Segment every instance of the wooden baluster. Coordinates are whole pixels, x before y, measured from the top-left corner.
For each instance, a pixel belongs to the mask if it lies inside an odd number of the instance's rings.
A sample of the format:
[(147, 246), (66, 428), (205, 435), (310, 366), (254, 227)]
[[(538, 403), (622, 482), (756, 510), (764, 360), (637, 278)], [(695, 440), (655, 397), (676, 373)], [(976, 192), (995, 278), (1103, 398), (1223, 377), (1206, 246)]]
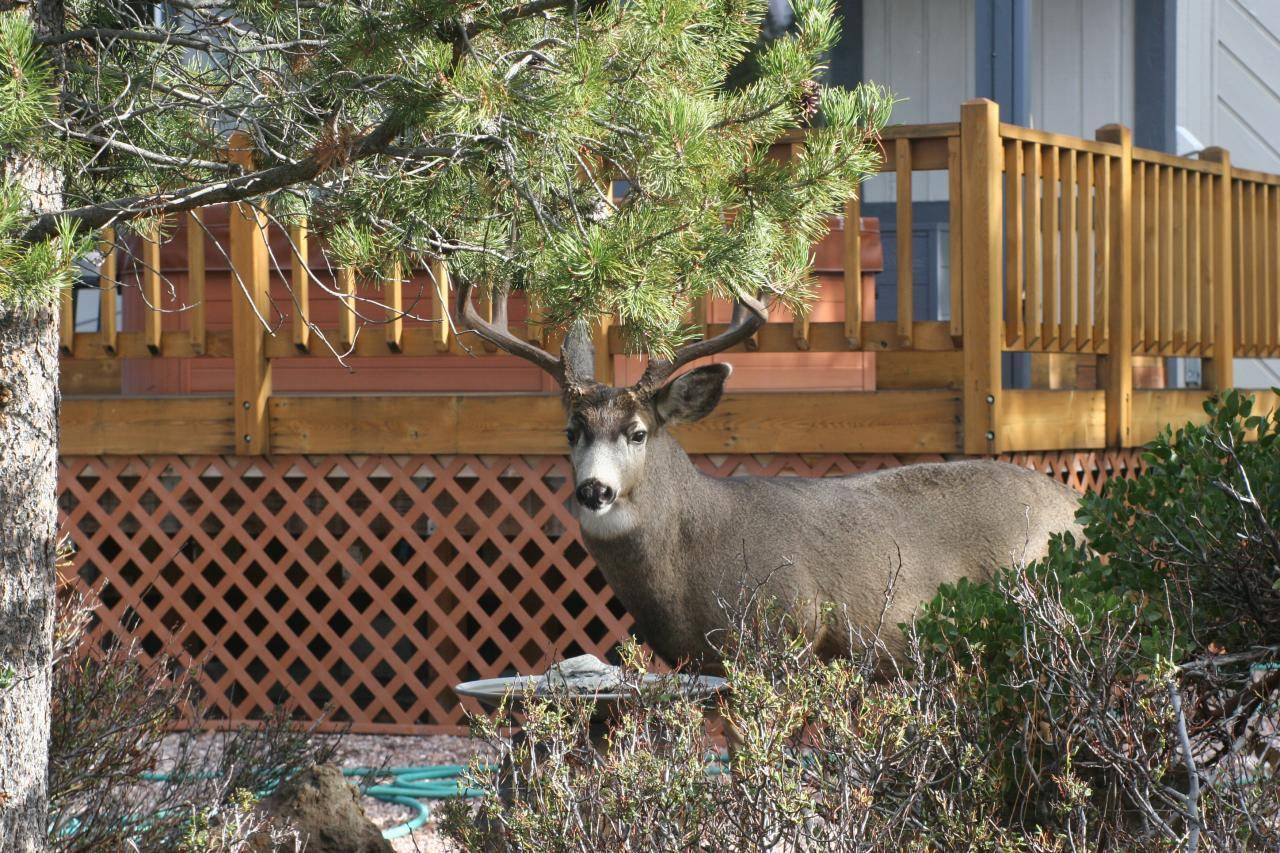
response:
[(1026, 273), (1026, 290), (1024, 306), (1024, 322), (1025, 346), (1030, 350), (1033, 346), (1043, 349), (1040, 321), (1043, 298), (1043, 264), (1040, 250), (1042, 202), (1043, 188), (1041, 178), (1042, 156), (1040, 143), (1032, 143), (1024, 153), (1027, 197), (1025, 201), (1023, 231), (1025, 241)]
[(310, 316), (309, 293), (311, 278), (309, 267), (309, 224), (306, 217), (301, 217), (296, 223), (290, 226), (289, 233), (291, 244), (291, 273), (290, 282), (294, 307), (292, 322), (292, 340), (295, 347), (299, 352), (306, 353), (310, 352), (310, 339), (312, 323)]
[(1269, 254), (1267, 250), (1267, 225), (1268, 217), (1266, 193), (1266, 184), (1253, 183), (1255, 195), (1255, 278), (1254, 296), (1255, 330), (1254, 340), (1255, 356), (1264, 356), (1268, 336), (1267, 332), (1266, 289)]
[(449, 274), (445, 260), (433, 260), (430, 266), (434, 287), (433, 314), (434, 328), (433, 341), (436, 352), (445, 353), (449, 351), (451, 331), (450, 309), (451, 303)]
[[(1210, 358), (1212, 342), (1214, 338), (1214, 296), (1216, 285), (1214, 258), (1214, 239), (1216, 224), (1217, 209), (1214, 204), (1216, 178), (1211, 174), (1201, 174), (1199, 209), (1199, 313), (1199, 337), (1200, 353), (1203, 358)], [(1202, 370), (1202, 376), (1207, 384), (1207, 363)]]
[(1075, 350), (1084, 352), (1089, 350), (1095, 307), (1091, 297), (1091, 276), (1093, 272), (1093, 246), (1095, 242), (1093, 230), (1093, 218), (1094, 162), (1092, 154), (1079, 153), (1078, 184), (1077, 265), (1077, 308), (1075, 339)]
[(1229, 151), (1219, 148), (1210, 148), (1201, 152), (1200, 159), (1219, 164), (1221, 173), (1212, 180), (1212, 198), (1206, 201), (1212, 208), (1212, 239), (1206, 245), (1206, 252), (1212, 255), (1213, 274), (1210, 283), (1212, 301), (1213, 355), (1204, 374), (1207, 386), (1213, 390), (1225, 390), (1234, 384), (1233, 370), (1235, 345), (1234, 341), (1232, 237), (1232, 174)]
[(1173, 176), (1172, 223), (1173, 256), (1169, 279), (1172, 290), (1172, 323), (1171, 327), (1173, 354), (1185, 355), (1188, 338), (1187, 331), (1187, 291), (1189, 235), (1187, 224), (1187, 171), (1180, 168)]
[[(808, 351), (810, 347), (810, 315), (814, 305), (812, 304), (796, 312), (793, 319), (792, 330), (793, 344), (798, 351)], [(793, 142), (788, 147), (789, 159), (793, 164), (798, 160), (803, 150), (803, 145), (799, 142)]]
[(402, 273), (401, 262), (395, 261), (384, 284), (384, 301), (387, 311), (387, 321), (385, 330), (388, 349), (394, 353), (402, 353), (403, 319)]
[(144, 342), (151, 355), (160, 355), (162, 345), (161, 276), (160, 242), (162, 237), (163, 218), (151, 223), (146, 233), (142, 235), (142, 293), (144, 305)]
[(1074, 351), (1074, 325), (1076, 309), (1076, 295), (1078, 288), (1076, 264), (1077, 216), (1076, 190), (1077, 186), (1076, 152), (1064, 149), (1061, 159), (1061, 265), (1061, 310), (1058, 337), (1060, 352)]
[(1116, 285), (1111, 277), (1112, 263), (1111, 257), (1113, 249), (1111, 244), (1112, 218), (1116, 214), (1112, 207), (1111, 177), (1115, 169), (1112, 157), (1103, 155), (1098, 158), (1096, 178), (1097, 184), (1094, 230), (1097, 248), (1094, 259), (1093, 323), (1092, 348), (1095, 353), (1102, 353), (1109, 338), (1110, 290)]
[[(861, 330), (863, 319), (860, 243), (860, 199), (855, 196), (846, 200), (844, 208), (843, 273), (844, 305), (844, 335), (847, 346), (852, 350), (860, 350), (862, 345)], [(705, 302), (702, 311), (705, 318)]]
[(1269, 258), (1267, 226), (1268, 217), (1267, 185), (1255, 182), (1255, 268), (1256, 280), (1254, 290), (1254, 310), (1257, 326), (1254, 343), (1254, 356), (1265, 356), (1268, 335), (1267, 326), (1266, 294), (1269, 270)]
[(1249, 270), (1249, 296), (1246, 304), (1249, 317), (1248, 353), (1253, 356), (1261, 355), (1262, 347), (1262, 222), (1261, 207), (1258, 203), (1259, 187), (1257, 181), (1249, 181), (1249, 205), (1248, 216), (1249, 228), (1245, 235), (1248, 239), (1249, 244), (1244, 256), (1248, 258)]
[(895, 145), (897, 254), (897, 331), (900, 345), (908, 348), (912, 347), (914, 312), (913, 287), (913, 221), (912, 198), (912, 162), (909, 138), (898, 138)]
[(526, 302), (526, 338), (536, 344), (543, 344), (543, 336), (541, 311), (536, 299), (526, 290), (524, 294)]
[(594, 372), (596, 381), (609, 385), (613, 385), (615, 380), (614, 361), (614, 355), (611, 350), (609, 333), (613, 318), (607, 315), (600, 318), (593, 331), (594, 357)]
[(1235, 226), (1233, 235), (1234, 247), (1233, 274), (1234, 292), (1232, 300), (1234, 329), (1237, 333), (1238, 356), (1246, 353), (1248, 337), (1247, 315), (1244, 309), (1247, 281), (1245, 253), (1247, 227), (1244, 184), (1242, 180), (1232, 182), (1233, 213)]
[(357, 288), (355, 271), (351, 268), (343, 267), (338, 270), (337, 279), (337, 288), (339, 295), (338, 338), (338, 347), (343, 352), (350, 351), (354, 344), (356, 333), (356, 305), (355, 296)]
[(190, 306), (188, 313), (190, 326), (189, 334), (192, 351), (197, 355), (203, 355), (206, 350), (207, 333), (206, 328), (207, 321), (205, 287), (206, 281), (205, 233), (203, 209), (197, 209), (189, 212), (186, 217), (186, 239), (188, 266), (188, 279), (187, 300)]
[(1271, 184), (1267, 187), (1268, 209), (1264, 243), (1268, 256), (1268, 274), (1264, 280), (1264, 294), (1266, 301), (1266, 309), (1265, 314), (1267, 355), (1275, 357), (1280, 346), (1280, 187)]
[(103, 258), (100, 269), (99, 335), (104, 352), (108, 355), (115, 355), (117, 351), (117, 285), (118, 252), (114, 228), (103, 229), (100, 248), (103, 253)]
[[(490, 286), (486, 283), (475, 289), (475, 305), (478, 312), (486, 321), (492, 323), (494, 319), (494, 307), (493, 294)], [(493, 354), (498, 353), (498, 348), (484, 339), (478, 339), (480, 346), (486, 353)]]
[(706, 339), (709, 333), (709, 328), (711, 313), (711, 297), (706, 294), (695, 299), (692, 304), (692, 323), (697, 331), (698, 339)]
[(1257, 355), (1261, 357), (1269, 355), (1272, 342), (1270, 296), (1274, 279), (1273, 254), (1273, 226), (1271, 212), (1272, 188), (1267, 183), (1258, 184), (1259, 208), (1259, 240), (1258, 245), (1259, 259), (1258, 309), (1260, 329), (1257, 344)]
[(798, 351), (808, 351), (810, 347), (810, 314), (813, 306), (806, 306), (794, 315), (792, 327), (793, 344)]
[(1176, 275), (1173, 230), (1173, 225), (1175, 218), (1173, 200), (1173, 177), (1171, 167), (1165, 166), (1160, 169), (1159, 191), (1160, 195), (1160, 220), (1159, 277), (1155, 283), (1160, 319), (1158, 338), (1159, 344), (1158, 352), (1167, 354), (1172, 351), (1173, 331), (1174, 280)]
[(969, 454), (997, 453), (1003, 438), (999, 433), (1002, 389), (1001, 370), (1001, 255), (1002, 223), (999, 107), (993, 102), (982, 98), (962, 104), (960, 136), (962, 162), (964, 241), (963, 256), (963, 341), (964, 387), (962, 399), (964, 451)]
[(61, 353), (70, 356), (74, 354), (75, 320), (74, 309), (74, 292), (75, 286), (74, 281), (59, 289), (59, 340)]
[(1044, 273), (1044, 300), (1042, 310), (1042, 328), (1041, 335), (1042, 349), (1054, 351), (1058, 332), (1059, 293), (1059, 150), (1055, 145), (1045, 148), (1043, 165), (1044, 183), (1042, 225), (1042, 246)]
[(1234, 182), (1235, 200), (1235, 331), (1236, 355), (1247, 357), (1252, 340), (1250, 325), (1252, 319), (1249, 315), (1249, 249), (1251, 245), (1249, 238), (1249, 231), (1253, 224), (1251, 219), (1252, 207), (1249, 203), (1249, 185), (1243, 180)]
[(1131, 129), (1118, 125), (1109, 125), (1097, 130), (1097, 139), (1121, 146), (1119, 156), (1107, 158), (1109, 177), (1103, 181), (1109, 188), (1109, 249), (1107, 329), (1108, 354), (1100, 359), (1098, 373), (1105, 390), (1106, 422), (1106, 442), (1109, 447), (1127, 447), (1132, 445), (1133, 321), (1134, 265), (1133, 238), (1137, 232), (1134, 219), (1132, 137)]
[(950, 331), (954, 341), (961, 342), (963, 333), (963, 283), (962, 278), (963, 252), (962, 167), (960, 151), (960, 141), (958, 137), (950, 137), (947, 141), (948, 154), (949, 234), (950, 314)]
[(1253, 287), (1253, 210), (1252, 183), (1243, 180), (1238, 184), (1240, 195), (1238, 225), (1237, 229), (1240, 234), (1240, 270), (1237, 279), (1238, 300), (1237, 317), (1237, 341), (1239, 350), (1238, 355), (1248, 356), (1252, 354), (1254, 338), (1253, 329), (1252, 293)]
[[(266, 356), (265, 329), (260, 317), (265, 317), (269, 306), (269, 256), (266, 214), (257, 204), (243, 202), (232, 205), (230, 211), (229, 253), (233, 272), (232, 291), (232, 325), (233, 337), (236, 439), (236, 452), (239, 456), (270, 453), (270, 417), (269, 400), (272, 388), (272, 368)], [(246, 169), (253, 169), (252, 143), (247, 134), (237, 131), (231, 135), (228, 144), (230, 159)]]
[(1020, 141), (1010, 139), (1005, 141), (1005, 187), (1006, 193), (1005, 276), (1004, 309), (1005, 339), (1007, 347), (1016, 347), (1022, 343), (1022, 314), (1023, 262), (1024, 254), (1022, 197), (1023, 147)]
[(1187, 257), (1187, 290), (1186, 294), (1187, 316), (1187, 354), (1194, 356), (1199, 354), (1204, 339), (1201, 326), (1201, 308), (1202, 268), (1201, 252), (1202, 230), (1201, 189), (1202, 174), (1198, 171), (1187, 174), (1187, 238), (1188, 242)]
[(1159, 338), (1159, 304), (1158, 284), (1160, 280), (1159, 252), (1160, 220), (1160, 200), (1158, 180), (1158, 166), (1145, 164), (1144, 196), (1145, 218), (1143, 233), (1143, 254), (1144, 328), (1143, 336), (1145, 352), (1158, 352)]
[(1134, 327), (1132, 331), (1132, 339), (1136, 352), (1141, 352), (1145, 349), (1146, 312), (1145, 283), (1146, 251), (1145, 243), (1146, 223), (1148, 209), (1146, 191), (1146, 163), (1134, 162), (1132, 181), (1132, 203), (1133, 231), (1128, 238), (1136, 242), (1132, 256), (1134, 267), (1133, 274), (1134, 292), (1132, 298), (1133, 303), (1132, 320)]

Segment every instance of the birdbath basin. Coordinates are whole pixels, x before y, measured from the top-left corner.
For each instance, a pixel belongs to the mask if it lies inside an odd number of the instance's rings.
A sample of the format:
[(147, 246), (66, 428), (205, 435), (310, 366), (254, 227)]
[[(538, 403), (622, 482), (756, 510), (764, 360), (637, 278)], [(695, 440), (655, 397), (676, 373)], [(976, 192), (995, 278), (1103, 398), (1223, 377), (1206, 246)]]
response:
[(476, 680), (457, 685), (454, 689), (458, 695), (473, 698), (488, 708), (496, 708), (505, 701), (514, 710), (521, 711), (526, 697), (547, 698), (562, 696), (592, 701), (595, 705), (595, 717), (602, 718), (618, 704), (638, 699), (643, 691), (650, 699), (667, 700), (682, 699), (703, 700), (723, 692), (726, 686), (725, 679), (712, 676), (677, 674), (647, 674), (639, 679), (625, 679), (618, 667), (611, 666), (591, 655), (584, 655), (559, 662), (542, 675), (516, 676)]

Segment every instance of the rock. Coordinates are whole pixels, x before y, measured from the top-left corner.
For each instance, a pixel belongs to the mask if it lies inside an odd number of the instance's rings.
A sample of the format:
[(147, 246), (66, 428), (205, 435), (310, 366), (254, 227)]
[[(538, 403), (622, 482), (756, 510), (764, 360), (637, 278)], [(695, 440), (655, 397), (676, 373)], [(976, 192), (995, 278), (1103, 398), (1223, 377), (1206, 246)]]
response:
[(538, 686), (538, 692), (543, 693), (562, 691), (581, 694), (606, 693), (616, 690), (623, 684), (622, 674), (619, 667), (612, 666), (589, 654), (585, 654), (555, 663), (540, 680)]
[(363, 811), (360, 792), (343, 777), (340, 769), (331, 765), (315, 765), (297, 774), (260, 803), (259, 807), (265, 815), (294, 827), (305, 839), (307, 853), (392, 853), (393, 848)]

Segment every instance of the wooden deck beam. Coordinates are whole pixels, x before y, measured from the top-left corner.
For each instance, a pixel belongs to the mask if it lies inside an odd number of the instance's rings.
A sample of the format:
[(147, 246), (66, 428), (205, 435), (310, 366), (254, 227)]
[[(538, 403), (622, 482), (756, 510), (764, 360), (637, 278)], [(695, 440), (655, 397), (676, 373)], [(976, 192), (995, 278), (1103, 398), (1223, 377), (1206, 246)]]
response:
[[(440, 394), (426, 395), (275, 395), (270, 401), (271, 453), (564, 453), (564, 416), (558, 394)], [(953, 453), (958, 451), (959, 392), (943, 390), (862, 392), (728, 393), (714, 414), (700, 423), (678, 429), (684, 448), (694, 453)], [(62, 411), (62, 453), (69, 455), (231, 453), (237, 446), (231, 397), (66, 398)]]
[[(276, 395), (270, 399), (271, 453), (467, 453), (564, 454), (563, 412), (558, 394), (481, 394)], [(730, 392), (707, 420), (675, 430), (684, 448), (691, 453), (853, 453), (949, 454), (962, 452), (960, 388), (863, 392)], [(238, 446), (232, 397), (64, 397), (61, 413), (61, 454), (73, 455), (234, 453)], [(1106, 448), (1106, 398), (1103, 390), (1006, 390), (1002, 401), (1000, 452)], [(1138, 444), (1151, 440), (1165, 427), (1207, 422), (1202, 404), (1209, 391), (1164, 389), (1133, 392), (1133, 437)], [(1278, 398), (1268, 392), (1255, 393), (1255, 415), (1276, 410)]]

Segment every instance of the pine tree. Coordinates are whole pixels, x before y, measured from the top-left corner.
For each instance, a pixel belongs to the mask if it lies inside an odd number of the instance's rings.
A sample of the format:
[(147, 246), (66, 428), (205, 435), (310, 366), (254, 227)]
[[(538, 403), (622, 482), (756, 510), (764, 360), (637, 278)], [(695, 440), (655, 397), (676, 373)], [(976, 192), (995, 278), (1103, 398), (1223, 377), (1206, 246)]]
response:
[[(18, 618), (47, 634), (52, 558), (56, 417), (56, 295), (70, 280), (73, 261), (102, 227), (141, 230), (160, 216), (220, 202), (259, 199), (279, 223), (305, 215), (339, 262), (371, 275), (392, 264), (445, 259), (453, 276), (498, 291), (525, 290), (537, 300), (552, 326), (614, 314), (630, 349), (663, 357), (691, 334), (683, 320), (696, 298), (766, 294), (793, 308), (810, 297), (809, 254), (832, 214), (874, 167), (876, 133), (887, 119), (889, 99), (872, 85), (850, 91), (822, 85), (825, 57), (839, 38), (833, 0), (794, 0), (794, 24), (768, 41), (760, 38), (767, 0), (240, 0), (174, 0), (161, 6), (127, 0), (41, 0), (27, 8), (1, 3), (0, 62), (0, 450), (2, 622)], [(17, 754), (6, 731), (0, 753), (0, 848), (34, 850), (43, 820), (12, 809), (14, 769), (41, 765), (38, 749)], [(13, 684), (47, 684), (47, 661), (0, 627), (0, 680), (8, 666)], [(224, 154), (232, 128), (252, 139), (252, 167), (235, 166)], [(797, 129), (806, 131), (796, 157), (785, 163), (769, 156), (771, 143)], [(11, 728), (18, 688), (0, 681), (0, 726)], [(40, 413), (42, 428), (31, 430), (24, 412)]]

